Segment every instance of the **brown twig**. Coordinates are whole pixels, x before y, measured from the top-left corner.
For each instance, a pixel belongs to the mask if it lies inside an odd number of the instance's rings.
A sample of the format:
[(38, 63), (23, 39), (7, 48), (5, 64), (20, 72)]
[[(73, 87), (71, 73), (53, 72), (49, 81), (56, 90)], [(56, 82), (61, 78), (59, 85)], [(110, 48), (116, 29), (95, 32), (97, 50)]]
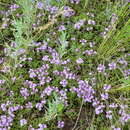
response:
[(51, 21), (50, 21), (46, 24), (43, 26), (38, 27), (36, 30), (40, 30), (37, 32), (40, 33), (40, 32), (45, 30), (50, 27), (50, 26), (55, 24), (57, 21), (57, 17), (64, 14), (65, 12), (72, 11), (72, 9), (68, 10), (61, 10), (53, 17)]

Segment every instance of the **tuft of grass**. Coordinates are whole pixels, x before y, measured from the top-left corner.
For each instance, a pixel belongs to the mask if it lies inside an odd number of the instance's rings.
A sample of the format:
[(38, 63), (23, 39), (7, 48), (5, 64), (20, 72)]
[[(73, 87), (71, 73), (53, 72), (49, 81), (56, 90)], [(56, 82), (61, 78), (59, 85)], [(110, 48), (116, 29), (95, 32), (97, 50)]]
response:
[(127, 16), (128, 18), (129, 12), (129, 5), (127, 4), (126, 6), (125, 4), (119, 12), (119, 18), (112, 26), (112, 28), (108, 33), (106, 37), (100, 45), (97, 51), (98, 53), (98, 58), (104, 59), (104, 60), (108, 59), (112, 56), (116, 54), (120, 51), (120, 48), (125, 47), (129, 47), (129, 42), (130, 26), (130, 19), (128, 19), (121, 29), (117, 29), (118, 25), (121, 21), (121, 20), (126, 18)]

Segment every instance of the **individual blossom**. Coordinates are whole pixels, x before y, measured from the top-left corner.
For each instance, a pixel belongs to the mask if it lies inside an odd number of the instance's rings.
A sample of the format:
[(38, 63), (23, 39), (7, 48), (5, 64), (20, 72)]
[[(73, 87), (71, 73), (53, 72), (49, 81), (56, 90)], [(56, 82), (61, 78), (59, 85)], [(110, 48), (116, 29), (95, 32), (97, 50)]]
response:
[(27, 124), (27, 120), (25, 119), (21, 119), (20, 122), (20, 126), (23, 126)]
[(125, 70), (123, 72), (125, 77), (127, 78), (130, 74), (130, 69)]
[(82, 20), (80, 20), (76, 23), (74, 24), (74, 28), (79, 30), (83, 25), (84, 25), (85, 21), (83, 18)]
[(117, 68), (115, 67), (117, 67), (115, 62), (110, 63), (108, 65), (110, 70), (113, 70)]
[(119, 106), (117, 104), (113, 103), (108, 106), (111, 108), (117, 108)]
[(110, 90), (111, 89), (111, 85), (107, 85), (106, 83), (103, 87), (103, 88), (106, 92)]
[(37, 130), (44, 130), (42, 129), (47, 128), (47, 125), (45, 124), (39, 124), (38, 127), (39, 125), (39, 129)]
[(5, 80), (0, 80), (0, 85), (3, 85), (5, 82)]
[(113, 13), (112, 16), (111, 20), (111, 24), (113, 24), (118, 20), (118, 16), (117, 15)]
[(103, 110), (105, 107), (105, 105), (101, 104), (95, 107), (95, 112), (97, 115), (103, 112)]
[(87, 55), (89, 55), (87, 56), (95, 55), (98, 53), (92, 49), (90, 50), (86, 50), (82, 53)]
[(79, 4), (80, 2), (80, 0), (70, 0), (70, 3), (75, 4)]
[(108, 111), (106, 111), (106, 118), (112, 119), (112, 111), (110, 110)]
[(97, 23), (93, 20), (88, 20), (88, 24), (95, 25)]
[(13, 11), (15, 11), (18, 7), (19, 9), (19, 5), (15, 4), (14, 4), (10, 6), (10, 10)]
[(27, 103), (26, 103), (25, 107), (28, 108), (33, 108), (32, 104), (33, 103), (29, 102)]
[(26, 100), (29, 95), (28, 89), (26, 88), (21, 88), (20, 92), (22, 96), (23, 96)]
[(78, 58), (76, 61), (77, 64), (81, 64), (85, 62), (81, 59), (83, 58)]
[(103, 64), (99, 64), (97, 68), (98, 72), (101, 73), (105, 72), (105, 66)]
[(35, 70), (30, 69), (29, 72), (29, 77), (32, 78), (36, 77), (37, 76), (35, 72), (33, 71)]
[(102, 93), (101, 96), (102, 100), (107, 100), (109, 96), (108, 93)]
[(60, 84), (64, 87), (66, 87), (68, 83), (69, 82), (65, 79), (61, 81), (60, 80)]
[(41, 102), (36, 104), (36, 108), (40, 111), (41, 111), (43, 106), (46, 102), (47, 101), (41, 101)]
[(70, 17), (74, 15), (75, 14), (74, 10), (73, 10), (68, 6), (64, 6), (64, 11), (63, 16), (68, 17)]
[(39, 9), (43, 9), (44, 4), (42, 3), (44, 2), (38, 2), (37, 5), (38, 10)]
[(123, 64), (121, 65), (127, 66), (128, 64), (128, 62), (123, 58), (119, 58), (118, 61), (118, 63)]
[(6, 106), (7, 108), (7, 105), (3, 103), (2, 105), (1, 103), (1, 107), (2, 111), (6, 111), (7, 110)]
[(64, 121), (58, 121), (58, 128), (63, 128), (64, 126)]
[(112, 130), (121, 130), (121, 128), (113, 126), (111, 126)]
[(82, 45), (86, 45), (85, 44), (87, 41), (88, 40), (82, 39), (79, 41)]
[(51, 6), (49, 9), (50, 13), (52, 14), (56, 14), (58, 10), (58, 7), (54, 6)]
[(65, 26), (64, 25), (60, 25), (58, 29), (58, 31), (62, 31), (66, 30)]

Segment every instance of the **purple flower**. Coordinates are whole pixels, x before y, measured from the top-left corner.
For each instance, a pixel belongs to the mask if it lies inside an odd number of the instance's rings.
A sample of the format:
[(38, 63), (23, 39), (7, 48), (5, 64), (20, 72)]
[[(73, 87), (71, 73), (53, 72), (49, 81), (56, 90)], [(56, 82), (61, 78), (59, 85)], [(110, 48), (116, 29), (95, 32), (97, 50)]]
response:
[(58, 128), (63, 128), (64, 126), (64, 121), (58, 121)]
[(111, 89), (111, 85), (109, 85), (105, 84), (103, 88), (105, 91), (109, 91)]
[(77, 64), (81, 64), (85, 62), (80, 58), (79, 57), (76, 61)]
[(33, 108), (32, 104), (33, 103), (29, 102), (26, 104), (26, 108)]
[(127, 61), (123, 58), (119, 58), (118, 61), (119, 63), (124, 65), (125, 66), (129, 65), (128, 64)]
[(117, 104), (113, 103), (108, 106), (111, 108), (117, 108), (119, 106)]
[(70, 3), (75, 4), (79, 4), (80, 0), (70, 0)]
[(99, 73), (101, 73), (105, 71), (105, 66), (101, 64), (99, 64), (97, 69)]
[(58, 31), (62, 31), (66, 30), (65, 26), (64, 25), (60, 25), (62, 26), (59, 26)]
[(76, 92), (78, 97), (84, 98), (82, 99), (86, 102), (92, 102), (92, 100), (94, 96), (93, 94), (96, 92), (92, 89), (92, 88), (86, 81), (80, 80), (78, 82), (78, 87), (76, 88), (77, 87), (73, 87), (72, 91)]
[(82, 45), (86, 45), (84, 44), (88, 41), (84, 39), (82, 39), (78, 42), (82, 43)]
[(4, 58), (0, 58), (0, 63), (1, 65), (4, 61)]
[(8, 106), (5, 104), (1, 104), (1, 107), (2, 111), (6, 111), (8, 109), (6, 107)]
[(1, 115), (0, 118), (0, 127), (8, 127), (12, 125), (13, 118), (9, 116), (3, 115)]
[(108, 64), (110, 70), (116, 69), (116, 63), (114, 62)]
[(29, 77), (32, 78), (33, 78), (37, 76), (33, 70), (30, 70), (29, 73), (30, 73)]
[(111, 126), (112, 129), (115, 130), (121, 130), (121, 128), (116, 128), (115, 126)]
[(51, 14), (55, 14), (58, 10), (58, 7), (54, 6), (52, 6), (52, 8), (51, 6), (49, 10)]
[(108, 93), (105, 93), (101, 94), (102, 101), (103, 100), (104, 100), (108, 99), (108, 95), (109, 97)]
[(103, 112), (103, 109), (106, 107), (102, 104), (98, 106), (95, 108), (95, 111), (97, 115)]
[(39, 9), (43, 9), (44, 4), (42, 2), (38, 2), (37, 5), (38, 10)]
[(26, 88), (21, 88), (20, 92), (22, 96), (23, 96), (26, 100), (29, 95), (28, 89)]
[(83, 26), (85, 22), (84, 18), (83, 20), (79, 20), (78, 22), (74, 24), (74, 28), (76, 29), (80, 29), (82, 25)]
[(5, 82), (5, 80), (0, 80), (0, 85), (3, 85)]
[(88, 20), (88, 24), (95, 25), (97, 23), (93, 20)]
[(42, 110), (43, 104), (44, 103), (38, 103), (37, 102), (36, 107), (40, 112)]
[(42, 129), (43, 130), (43, 129), (48, 127), (47, 126), (46, 124), (39, 124), (38, 126), (41, 128), (38, 130)]
[(92, 55), (98, 54), (97, 53), (97, 52), (91, 49), (92, 50), (87, 50), (83, 52), (83, 54)]
[(66, 87), (68, 83), (67, 80), (63, 79), (65, 80), (63, 80), (59, 83), (64, 87)]
[(18, 50), (13, 54), (19, 55), (23, 54), (27, 51), (26, 50), (22, 48)]
[(125, 77), (128, 77), (130, 74), (130, 69), (126, 70), (123, 71), (125, 72), (123, 72)]
[(18, 7), (19, 9), (19, 5), (14, 4), (10, 6), (10, 10), (13, 11), (15, 11)]
[(20, 125), (23, 126), (27, 124), (27, 120), (25, 119), (21, 119), (20, 121)]
[(110, 110), (106, 112), (106, 118), (112, 119), (112, 111)]
[(44, 55), (46, 56), (43, 56), (42, 60), (45, 61), (49, 61), (50, 60), (48, 55)]
[(64, 6), (64, 14), (62, 14), (66, 17), (70, 17), (75, 14), (74, 10), (73, 10), (68, 6)]

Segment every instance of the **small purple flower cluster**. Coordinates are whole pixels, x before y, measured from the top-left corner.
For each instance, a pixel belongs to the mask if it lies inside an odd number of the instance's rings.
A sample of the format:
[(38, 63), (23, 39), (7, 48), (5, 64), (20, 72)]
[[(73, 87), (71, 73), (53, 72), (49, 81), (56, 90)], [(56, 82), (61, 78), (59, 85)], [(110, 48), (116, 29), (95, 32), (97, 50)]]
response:
[(14, 4), (10, 6), (10, 10), (12, 11), (16, 11), (17, 8), (18, 10), (19, 6), (20, 5)]
[(6, 81), (4, 80), (0, 80), (0, 86), (4, 84)]
[(96, 25), (96, 22), (95, 21), (90, 19), (89, 21), (88, 19), (88, 24), (91, 25)]
[(12, 124), (13, 118), (11, 116), (1, 115), (0, 118), (0, 127), (2, 127), (2, 129), (9, 129)]
[(75, 13), (75, 12), (72, 8), (68, 6), (64, 6), (64, 12), (63, 16), (68, 17), (70, 17), (74, 15)]
[(74, 28), (79, 30), (83, 25), (84, 25), (85, 21), (83, 18), (82, 20), (80, 20), (76, 23), (74, 24)]
[(44, 2), (38, 2), (37, 5), (38, 10), (39, 9), (43, 9), (44, 4), (42, 3)]
[(58, 121), (58, 128), (63, 128), (64, 126), (64, 121)]
[(85, 62), (81, 59), (83, 58), (78, 58), (76, 61), (77, 64), (81, 64)]
[(25, 119), (21, 119), (20, 122), (20, 126), (23, 126), (27, 124), (27, 120)]
[(94, 94), (95, 92), (93, 88), (92, 90), (92, 88), (86, 81), (80, 80), (78, 82), (78, 87), (77, 88), (75, 87), (72, 88), (72, 91), (76, 92), (78, 97), (82, 97), (85, 102), (92, 102), (93, 97), (94, 99)]
[(96, 55), (98, 53), (92, 49), (90, 50), (86, 50), (82, 53), (85, 54), (88, 56)]
[(36, 108), (40, 111), (41, 111), (44, 104), (46, 104), (46, 101), (44, 100), (42, 101), (41, 102), (36, 104)]

